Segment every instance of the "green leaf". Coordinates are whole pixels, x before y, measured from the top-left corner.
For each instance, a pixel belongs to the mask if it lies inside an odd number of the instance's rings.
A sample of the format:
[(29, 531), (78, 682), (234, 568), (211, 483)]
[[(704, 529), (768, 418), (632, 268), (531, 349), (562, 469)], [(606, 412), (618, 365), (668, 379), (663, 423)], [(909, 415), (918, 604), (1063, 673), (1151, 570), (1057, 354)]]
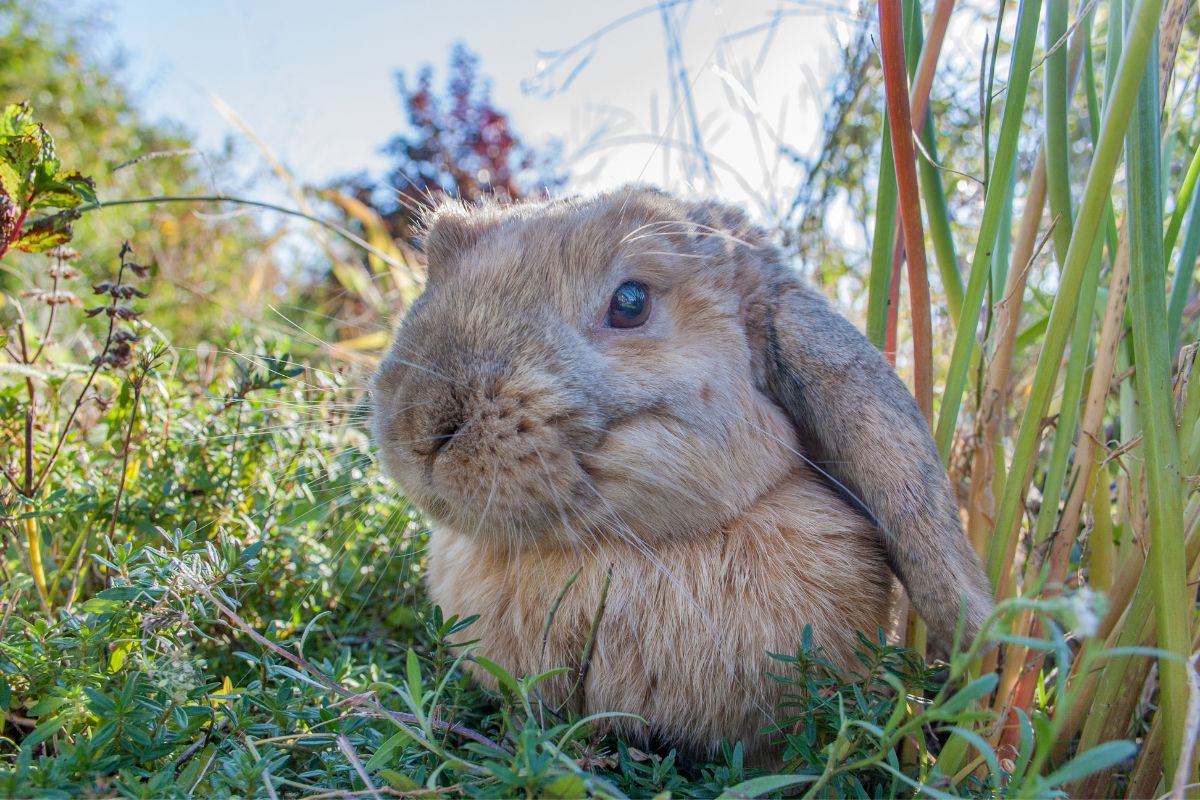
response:
[(22, 181), (21, 177), (13, 166), (6, 159), (0, 159), (0, 194), (12, 198), (16, 198), (19, 194)]
[(580, 776), (568, 773), (560, 776), (542, 788), (544, 796), (552, 798), (576, 798), (588, 796), (586, 785)]
[(199, 752), (194, 754), (186, 766), (178, 775), (177, 784), (184, 787), (194, 787), (201, 777), (200, 771), (210, 764), (215, 749), (215, 745), (209, 744)]
[(935, 710), (938, 716), (954, 716), (977, 700), (991, 693), (997, 684), (999, 676), (995, 673), (990, 673), (976, 679), (957, 692), (939, 708)]
[(0, 137), (15, 136), (24, 131), (31, 117), (31, 111), (28, 102), (7, 104), (0, 114)]
[(40, 722), (30, 734), (22, 740), (22, 749), (31, 748), (43, 742), (63, 728), (63, 721), (55, 717)]
[(28, 715), (35, 718), (39, 718), (51, 713), (61, 707), (67, 702), (65, 698), (60, 696), (55, 695), (44, 698), (28, 709)]
[(406, 669), (408, 688), (412, 699), (417, 711), (421, 708), (423, 704), (422, 699), (423, 695), (422, 690), (422, 679), (419, 662), (418, 658), (414, 649), (409, 648), (407, 654)]
[(117, 601), (97, 597), (93, 597), (84, 602), (80, 607), (84, 612), (94, 614), (105, 614), (118, 608), (123, 604)]
[(55, 187), (54, 189), (36, 195), (30, 207), (36, 209), (50, 208), (65, 209), (71, 209), (82, 204), (83, 200), (67, 187)]
[(62, 177), (50, 177), (35, 183), (32, 208), (52, 207), (66, 209), (74, 208), (85, 202), (96, 202), (94, 182), (76, 172)]
[(7, 164), (16, 176), (18, 180), (18, 190), (11, 195), (22, 203), (25, 189), (34, 166), (37, 162), (40, 149), (39, 142), (31, 135), (18, 135), (16, 136), (0, 138), (0, 162)]
[(128, 602), (137, 599), (143, 595), (144, 590), (138, 587), (130, 586), (123, 587), (114, 587), (100, 591), (96, 595), (97, 598), (122, 602)]
[[(414, 739), (406, 730), (401, 730), (385, 741), (366, 763), (364, 768), (369, 772), (378, 769), (391, 762), (394, 754)], [(394, 785), (392, 786), (403, 791), (408, 790)]]
[(1079, 755), (1043, 779), (1031, 794), (1039, 797), (1051, 788), (1078, 780), (1127, 760), (1137, 754), (1137, 748), (1132, 742), (1121, 740), (1103, 743)]
[[(399, 792), (418, 792), (422, 789), (413, 779), (392, 769), (383, 769), (377, 775), (384, 780), (393, 789)], [(370, 761), (367, 765), (368, 772), (370, 769)]]
[(105, 745), (114, 738), (120, 726), (118, 722), (114, 720), (101, 725), (91, 737), (90, 744), (93, 748), (99, 748)]
[(740, 800), (744, 798), (754, 798), (806, 783), (810, 783), (816, 780), (818, 776), (814, 775), (768, 775), (744, 781), (726, 789), (719, 796), (719, 800)]
[(948, 730), (968, 741), (985, 759), (993, 775), (1000, 775), (999, 764), (994, 750), (983, 738), (973, 731), (959, 726), (953, 726)]
[(535, 676), (529, 677), (525, 679), (525, 683), (530, 687), (532, 687), (558, 675), (567, 674), (573, 671), (568, 667), (557, 667), (543, 672)]
[(72, 222), (80, 216), (77, 211), (65, 211), (65, 212), (42, 218), (24, 227), (15, 244), (22, 251), (32, 253), (44, 252), (70, 241), (73, 235)]
[(494, 677), (501, 686), (510, 691), (517, 697), (521, 697), (520, 687), (517, 681), (500, 665), (481, 655), (477, 655), (473, 658), (478, 665)]

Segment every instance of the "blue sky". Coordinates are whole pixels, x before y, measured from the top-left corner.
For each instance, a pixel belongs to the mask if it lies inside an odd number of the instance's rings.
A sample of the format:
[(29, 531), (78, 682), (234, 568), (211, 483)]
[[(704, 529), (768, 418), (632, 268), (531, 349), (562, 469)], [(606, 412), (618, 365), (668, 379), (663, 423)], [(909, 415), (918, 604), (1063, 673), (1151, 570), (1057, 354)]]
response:
[[(690, 171), (665, 140), (680, 138), (684, 107), (671, 96), (661, 13), (653, 7), (603, 36), (571, 87), (548, 97), (521, 88), (547, 61), (539, 52), (570, 46), (615, 20), (647, 7), (645, 0), (575, 3), (526, 0), (511, 2), (338, 2), (109, 0), (104, 12), (114, 44), (124, 52), (133, 89), (151, 116), (177, 119), (197, 133), (202, 147), (214, 149), (238, 130), (216, 111), (212, 95), (231, 106), (302, 181), (317, 182), (358, 170), (383, 168), (377, 148), (405, 124), (395, 90), (394, 73), (430, 63), (442, 74), (452, 42), (462, 41), (478, 53), (498, 104), (512, 113), (518, 131), (533, 143), (555, 138), (563, 142), (577, 190), (640, 180), (748, 201), (764, 213), (785, 200), (796, 179), (795, 167), (777, 158), (779, 141), (806, 152), (816, 143), (824, 78), (836, 61), (836, 42), (859, 22), (838, 3), (816, 9), (809, 3), (751, 0), (724, 3), (700, 0), (672, 8), (706, 149), (714, 156), (713, 179)], [(779, 17), (771, 38), (766, 24)], [(565, 78), (571, 63), (556, 74)]]

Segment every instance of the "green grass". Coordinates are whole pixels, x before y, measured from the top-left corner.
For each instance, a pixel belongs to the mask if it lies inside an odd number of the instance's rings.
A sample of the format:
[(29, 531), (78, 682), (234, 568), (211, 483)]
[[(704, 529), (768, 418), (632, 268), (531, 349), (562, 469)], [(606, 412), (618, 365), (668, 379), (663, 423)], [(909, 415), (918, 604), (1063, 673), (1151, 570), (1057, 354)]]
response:
[[(905, 372), (933, 374), (935, 439), (965, 497), (969, 526), (1001, 600), (985, 640), (933, 667), (903, 646), (862, 638), (862, 676), (839, 675), (801, 630), (794, 651), (775, 655), (777, 678), (788, 687), (774, 730), (785, 755), (777, 775), (748, 766), (736, 741), (705, 762), (606, 735), (603, 718), (561, 718), (538, 703), (540, 676), (513, 675), (474, 652), (471, 620), (445, 619), (422, 589), (427, 533), (419, 513), (382, 479), (366, 431), (366, 380), (386, 333), (350, 331), (324, 315), (327, 286), (295, 280), (272, 323), (230, 321), (202, 343), (173, 335), (173, 321), (166, 276), (142, 268), (139, 237), (123, 252), (68, 253), (74, 230), (115, 211), (171, 222), (192, 205), (232, 204), (316, 221), (367, 258), (336, 257), (326, 283), (373, 314), (411, 301), (418, 279), (377, 215), (358, 207), (340, 222), (273, 204), (206, 193), (114, 198), (61, 163), (28, 108), (7, 108), (0, 131), (0, 264), (5, 271), (0, 368), (0, 708), (0, 795), (11, 796), (243, 797), (932, 796), (1159, 795), (1196, 777), (1187, 659), (1199, 630), (1191, 589), (1200, 574), (1200, 393), (1190, 387), (1197, 329), (1193, 268), (1200, 248), (1200, 135), (1195, 102), (1169, 70), (1196, 70), (1195, 10), (1176, 0), (1075, 4), (1023, 0), (1009, 39), (981, 54), (979, 130), (986, 188), (970, 220), (951, 215), (952, 181), (936, 153), (953, 152), (929, 109), (917, 119), (925, 146), (893, 159), (893, 144), (911, 145), (907, 91), (924, 46), (919, 3), (885, 8), (890, 111), (878, 132), (871, 239), (861, 281), (870, 341), (897, 343)], [(892, 294), (900, 220), (907, 236), (928, 236), (938, 268), (932, 296)], [(945, 304), (953, 324), (929, 336), (906, 325)], [(496, 675), (500, 690), (485, 692), (462, 669), (467, 658)], [(1022, 166), (1041, 148), (1045, 192)]]

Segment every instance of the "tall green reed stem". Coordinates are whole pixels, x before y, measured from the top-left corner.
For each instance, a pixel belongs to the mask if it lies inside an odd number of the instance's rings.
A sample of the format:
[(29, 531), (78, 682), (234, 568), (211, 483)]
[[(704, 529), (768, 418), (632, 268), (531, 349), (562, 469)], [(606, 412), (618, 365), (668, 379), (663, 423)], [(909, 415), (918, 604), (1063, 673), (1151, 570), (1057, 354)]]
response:
[(1132, 16), (1128, 37), (1101, 125), (1101, 130), (1080, 202), (1080, 206), (1065, 258), (1057, 295), (1052, 308), (1035, 373), (1017, 437), (1004, 491), (998, 508), (996, 524), (988, 559), (988, 573), (995, 587), (1007, 583), (1008, 555), (1019, 519), (1020, 506), (1031, 474), (1043, 417), (1055, 388), (1061, 360), (1072, 326), (1083, 282), (1089, 266), (1093, 265), (1092, 252), (1101, 229), (1125, 135), (1156, 31), (1163, 0), (1139, 0)]
[(873, 236), (870, 260), (870, 273), (868, 285), (868, 304), (866, 330), (867, 338), (881, 351), (885, 346), (892, 264), (892, 247), (896, 222), (897, 188), (891, 142), (890, 123), (885, 110), (882, 122), (882, 128), (879, 178), (876, 196)]
[[(1131, 259), (1130, 307), (1135, 368), (1135, 386), (1142, 413), (1150, 543), (1147, 570), (1142, 577), (1153, 585), (1159, 648), (1185, 657), (1191, 650), (1190, 622), (1193, 603), (1187, 592), (1178, 443), (1171, 391), (1172, 358), (1168, 333), (1163, 321), (1167, 318), (1162, 203), (1160, 179), (1159, 88), (1158, 70), (1148, 69), (1141, 80), (1127, 150)], [(1174, 773), (1183, 740), (1188, 691), (1185, 666), (1174, 659), (1159, 659), (1160, 690), (1165, 730), (1164, 764), (1169, 775)], [(1136, 12), (1127, 43), (1127, 53), (1132, 51), (1140, 34)], [(1156, 26), (1145, 39), (1153, 61), (1157, 62)]]
[(958, 323), (935, 436), (939, 452), (944, 460), (948, 459), (961, 407), (983, 304), (984, 293), (991, 271), (992, 256), (1016, 158), (1016, 152), (1023, 120), (1042, 0), (1022, 0), (1018, 13), (1017, 30), (1010, 61), (1009, 80), (995, 159), (988, 182), (982, 219)]

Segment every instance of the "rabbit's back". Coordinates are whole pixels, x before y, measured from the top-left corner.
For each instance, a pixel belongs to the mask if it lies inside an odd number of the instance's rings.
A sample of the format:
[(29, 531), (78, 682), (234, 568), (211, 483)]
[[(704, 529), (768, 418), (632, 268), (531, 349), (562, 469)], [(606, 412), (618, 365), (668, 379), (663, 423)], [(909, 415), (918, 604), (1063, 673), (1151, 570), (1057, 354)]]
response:
[[(610, 722), (644, 744), (662, 739), (696, 755), (711, 753), (723, 738), (743, 741), (756, 761), (772, 758), (761, 730), (770, 723), (785, 688), (767, 676), (787, 669), (766, 654), (794, 652), (807, 624), (812, 626), (814, 639), (837, 665), (855, 669), (856, 630), (871, 635), (888, 625), (893, 585), (878, 536), (870, 524), (803, 467), (797, 469), (719, 532), (651, 549), (619, 530), (577, 548), (547, 547), (494, 548), (451, 530), (433, 531), (428, 580), (433, 599), (449, 614), (482, 615), (467, 633), (480, 640), (481, 652), (517, 674), (534, 674), (559, 665), (574, 669), (543, 686), (543, 699), (581, 713), (622, 711), (644, 716), (650, 726), (633, 721)], [(605, 582), (610, 567), (611, 579), (583, 686), (573, 687)], [(574, 572), (580, 574), (562, 598), (547, 629), (547, 618)]]

